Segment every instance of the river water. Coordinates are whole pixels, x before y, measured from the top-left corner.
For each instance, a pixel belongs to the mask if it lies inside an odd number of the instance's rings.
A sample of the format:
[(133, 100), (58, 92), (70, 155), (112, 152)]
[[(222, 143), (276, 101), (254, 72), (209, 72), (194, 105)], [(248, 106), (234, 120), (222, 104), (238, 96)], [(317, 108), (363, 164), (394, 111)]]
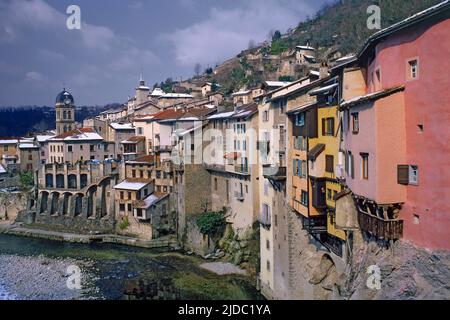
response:
[[(203, 261), (197, 257), (187, 256), (175, 252), (169, 253), (153, 250), (108, 244), (77, 244), (11, 236), (0, 234), (0, 300), (13, 299), (40, 300), (93, 299), (103, 299), (110, 300), (144, 298), (155, 299), (255, 299), (261, 298), (249, 277), (236, 275), (218, 276), (198, 267)], [(73, 265), (80, 269), (81, 287), (68, 286), (71, 277)]]

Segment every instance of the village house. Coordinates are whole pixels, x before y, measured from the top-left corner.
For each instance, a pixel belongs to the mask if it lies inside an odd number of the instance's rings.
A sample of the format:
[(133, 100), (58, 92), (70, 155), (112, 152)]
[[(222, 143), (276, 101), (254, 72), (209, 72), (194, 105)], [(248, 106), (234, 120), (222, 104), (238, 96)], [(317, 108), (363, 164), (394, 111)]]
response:
[(211, 130), (211, 143), (206, 153), (205, 168), (211, 173), (211, 184), (212, 208), (215, 212), (226, 208), (227, 219), (236, 234), (241, 238), (245, 237), (259, 217), (258, 166), (258, 157), (256, 153), (256, 142), (258, 131), (258, 105), (253, 103), (239, 107), (232, 111), (225, 111), (209, 117), (209, 124), (206, 129)]
[(38, 169), (40, 162), (39, 145), (35, 143), (31, 140), (20, 140), (18, 144), (20, 169), (21, 172), (32, 172)]
[(132, 123), (125, 123), (121, 122), (117, 123), (113, 122), (114, 123), (109, 123), (108, 128), (107, 141), (115, 143), (115, 156), (120, 160), (123, 158), (124, 154), (123, 146), (121, 142), (126, 140), (134, 136), (135, 136), (136, 132), (135, 128)]
[(73, 163), (94, 160), (102, 160), (110, 158), (114, 158), (115, 152), (115, 146), (114, 142), (105, 141), (100, 135), (90, 128), (82, 128), (61, 134), (47, 140), (48, 148), (48, 158), (47, 163)]
[[(356, 202), (360, 227), (367, 234), (379, 239), (389, 240), (402, 238), (419, 246), (434, 249), (449, 249), (450, 241), (448, 230), (450, 223), (450, 216), (442, 213), (450, 210), (447, 199), (449, 174), (448, 167), (448, 150), (442, 148), (442, 141), (450, 141), (448, 126), (449, 76), (441, 71), (450, 68), (449, 61), (445, 53), (450, 45), (449, 28), (450, 3), (445, 1), (377, 33), (368, 39), (358, 55), (335, 68), (343, 81), (342, 90), (343, 103), (339, 106), (342, 113), (344, 140), (342, 148), (345, 155), (345, 182)], [(346, 212), (342, 211), (335, 214), (345, 216)]]

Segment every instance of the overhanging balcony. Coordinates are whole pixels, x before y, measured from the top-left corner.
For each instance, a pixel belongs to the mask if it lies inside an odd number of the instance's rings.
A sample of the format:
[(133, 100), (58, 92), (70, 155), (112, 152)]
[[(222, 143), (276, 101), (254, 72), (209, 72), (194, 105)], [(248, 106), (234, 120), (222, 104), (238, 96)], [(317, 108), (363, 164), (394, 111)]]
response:
[(287, 171), (286, 167), (275, 166), (269, 165), (263, 165), (263, 176), (268, 179), (279, 181), (284, 180), (286, 180), (287, 176)]
[(154, 146), (154, 151), (157, 152), (171, 152), (172, 150), (172, 146), (166, 145), (157, 145), (159, 146)]
[(365, 212), (358, 210), (358, 219), (361, 230), (362, 230), (380, 239), (387, 240), (396, 240), (402, 238), (403, 234), (403, 220), (397, 220), (399, 219), (391, 220), (387, 220), (377, 217)]

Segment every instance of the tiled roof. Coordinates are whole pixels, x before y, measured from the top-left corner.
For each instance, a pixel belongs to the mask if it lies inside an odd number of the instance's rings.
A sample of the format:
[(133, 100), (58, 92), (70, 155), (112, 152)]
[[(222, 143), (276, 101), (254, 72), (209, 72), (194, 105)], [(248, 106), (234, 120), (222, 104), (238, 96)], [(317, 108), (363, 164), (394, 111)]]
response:
[(155, 161), (155, 157), (151, 155), (147, 155), (145, 156), (139, 157), (133, 160), (127, 161), (128, 164), (153, 164)]
[(91, 128), (79, 128), (81, 129), (76, 129), (56, 136), (48, 140), (49, 141), (60, 141), (58, 140), (70, 141), (77, 140), (75, 141), (90, 140), (103, 140), (103, 138)]

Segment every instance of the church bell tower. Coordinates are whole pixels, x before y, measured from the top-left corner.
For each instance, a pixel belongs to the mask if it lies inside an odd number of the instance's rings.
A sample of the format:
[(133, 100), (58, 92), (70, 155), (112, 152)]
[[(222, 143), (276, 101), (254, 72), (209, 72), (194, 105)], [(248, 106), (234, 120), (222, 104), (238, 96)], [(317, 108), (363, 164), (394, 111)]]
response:
[(64, 88), (62, 92), (58, 94), (55, 105), (56, 111), (56, 134), (59, 135), (63, 133), (71, 131), (75, 129), (75, 108), (73, 96)]

